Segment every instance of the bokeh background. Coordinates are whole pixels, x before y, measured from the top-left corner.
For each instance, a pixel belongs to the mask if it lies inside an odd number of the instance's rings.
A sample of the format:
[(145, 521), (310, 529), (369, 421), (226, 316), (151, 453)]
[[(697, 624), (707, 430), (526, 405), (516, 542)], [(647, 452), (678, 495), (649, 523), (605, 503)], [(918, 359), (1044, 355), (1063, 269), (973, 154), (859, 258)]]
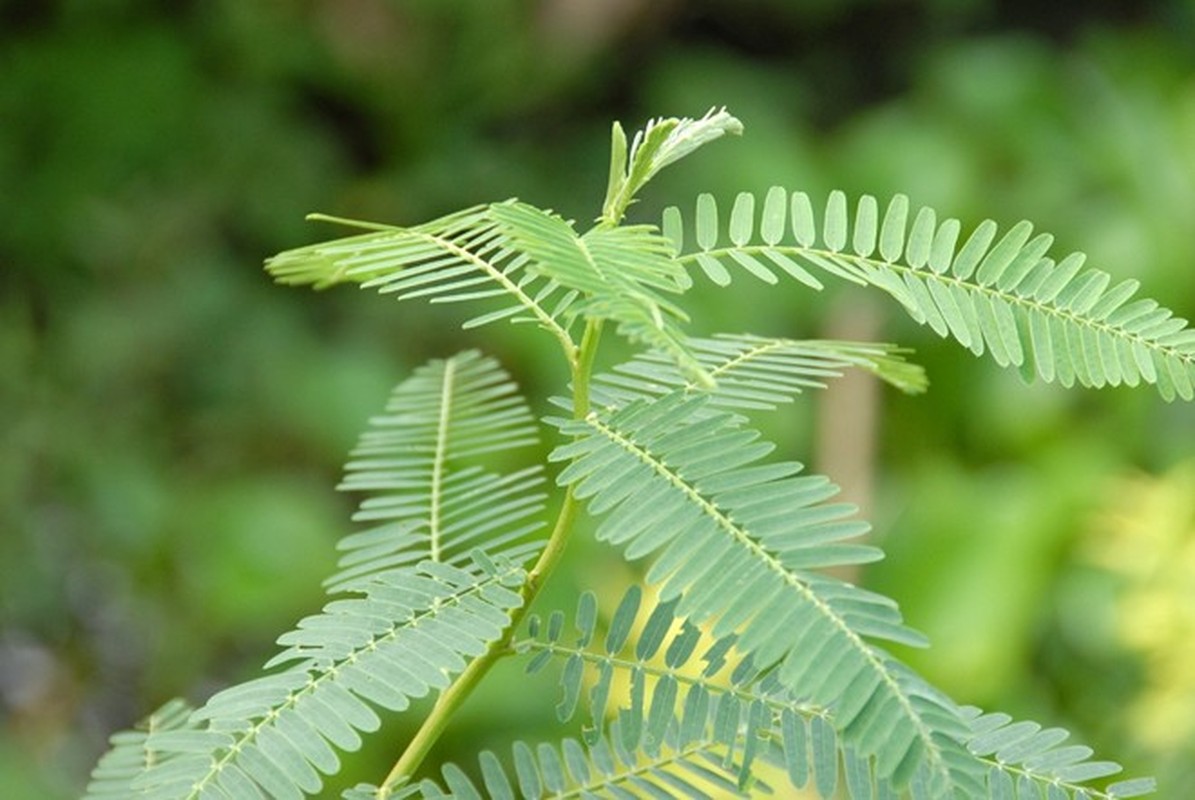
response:
[[(1134, 277), (1183, 317), (1195, 316), (1195, 4), (1181, 0), (1031, 2), (1027, 0), (271, 0), (0, 0), (0, 645), (0, 787), (5, 797), (76, 797), (107, 736), (176, 694), (195, 700), (258, 669), (276, 636), (316, 608), (353, 500), (331, 491), (358, 430), (414, 365), (473, 344), (453, 310), (404, 304), (347, 288), (320, 294), (274, 287), (259, 267), (267, 255), (340, 232), (302, 220), (308, 210), (409, 224), (470, 204), (516, 196), (584, 221), (597, 215), (604, 190), (610, 120), (635, 128), (652, 115), (698, 115), (724, 104), (747, 124), (744, 139), (718, 143), (660, 176), (636, 211), (653, 221), (664, 204), (782, 184), (822, 196), (833, 187), (885, 197), (899, 190), (971, 226), (988, 215), (1006, 226), (1026, 217), (1116, 277)], [(959, 700), (1067, 726), (1100, 753), (1162, 780), (1164, 798), (1195, 793), (1195, 407), (1165, 404), (1150, 390), (1083, 391), (1028, 384), (904, 319), (893, 303), (850, 289), (814, 296), (794, 284), (771, 288), (743, 283), (735, 294), (696, 290), (694, 330), (813, 336), (854, 332), (915, 347), (933, 385), (915, 399), (858, 386), (845, 398), (861, 404), (845, 428), (810, 394), (772, 421), (784, 454), (828, 469), (867, 510), (890, 557), (859, 578), (894, 597), (936, 646), (908, 657)], [(461, 758), (510, 734), (552, 739), (550, 693), (524, 690), (517, 666), (503, 667), (445, 739), (443, 752)], [(532, 329), (487, 328), (479, 343), (503, 360), (534, 398), (557, 390), (563, 373)], [(617, 599), (626, 571), (595, 547), (589, 573), (560, 575), (555, 600), (583, 584)], [(381, 778), (404, 736), (403, 724), (354, 758), (352, 780)]]

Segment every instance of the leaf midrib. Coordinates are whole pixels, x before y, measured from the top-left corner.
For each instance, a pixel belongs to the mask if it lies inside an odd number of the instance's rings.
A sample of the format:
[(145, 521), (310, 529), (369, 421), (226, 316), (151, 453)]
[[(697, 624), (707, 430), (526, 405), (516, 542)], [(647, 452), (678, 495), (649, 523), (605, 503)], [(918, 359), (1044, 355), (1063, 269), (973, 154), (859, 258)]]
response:
[(715, 258), (728, 257), (734, 252), (756, 255), (771, 251), (799, 257), (809, 254), (830, 260), (845, 261), (854, 265), (863, 265), (875, 269), (888, 269), (901, 274), (910, 274), (922, 279), (932, 279), (1000, 299), (1008, 303), (1068, 321), (1080, 327), (1088, 327), (1115, 337), (1124, 339), (1183, 362), (1189, 366), (1195, 366), (1195, 353), (1186, 353), (1172, 346), (1163, 345), (1120, 327), (1108, 324), (1060, 307), (1000, 289), (996, 286), (987, 286), (946, 273), (914, 268), (906, 265), (841, 251), (795, 245), (768, 245), (764, 244), (715, 248), (691, 253), (678, 257), (680, 263), (692, 263), (700, 254)]
[(530, 309), (540, 323), (560, 341), (570, 363), (576, 360), (577, 348), (567, 330), (550, 314), (531, 297), (524, 292), (520, 285), (510, 280), (504, 271), (450, 240), (438, 235), (420, 231), (408, 231), (410, 235), (433, 243), (469, 262), (484, 272), (513, 296), (526, 308)]
[(862, 655), (897, 699), (908, 718), (914, 721), (918, 736), (935, 766), (948, 780), (952, 780), (940, 749), (906, 693), (875, 652), (846, 622), (844, 618), (838, 614), (807, 585), (798, 579), (773, 555), (757, 542), (714, 504), (702, 496), (694, 487), (662, 461), (649, 452), (601, 421), (597, 414), (591, 412), (585, 420), (589, 426), (639, 460), (682, 492), (722, 529), (750, 551), (753, 555), (828, 619)]
[(429, 547), (431, 560), (439, 562), (441, 558), (443, 485), (447, 459), (447, 448), (453, 398), (456, 367), (456, 359), (450, 358), (445, 361), (441, 380), (440, 403), (437, 432), (432, 466), (431, 483), (429, 490)]
[(597, 665), (608, 664), (613, 668), (628, 672), (639, 669), (646, 675), (657, 679), (670, 677), (679, 683), (731, 696), (744, 701), (759, 701), (776, 711), (790, 710), (801, 716), (811, 718), (817, 715), (831, 720), (834, 716), (830, 710), (804, 703), (798, 700), (783, 700), (766, 693), (756, 693), (740, 686), (728, 685), (703, 677), (694, 677), (680, 671), (684, 665), (674, 668), (655, 666), (645, 661), (563, 645), (558, 642), (546, 642), (530, 638), (511, 643), (513, 649), (546, 651), (557, 657), (571, 656), (575, 655), (588, 663)]
[[(186, 800), (197, 800), (208, 785), (218, 780), (225, 766), (233, 761), (244, 747), (252, 745), (259, 733), (285, 712), (293, 711), (303, 697), (312, 694), (323, 684), (336, 678), (340, 668), (357, 662), (363, 654), (376, 651), (379, 645), (393, 639), (405, 630), (416, 627), (422, 620), (436, 617), (445, 607), (460, 606), (463, 599), (474, 594), (479, 595), (489, 585), (501, 585), (508, 576), (522, 572), (522, 568), (512, 565), (500, 573), (485, 576), (464, 590), (452, 592), (448, 598), (439, 598), (432, 607), (421, 610), (408, 619), (396, 622), (384, 633), (374, 637), (339, 660), (319, 668), (319, 672), (302, 687), (290, 693), (284, 702), (270, 709), (256, 722), (234, 736), (224, 755), (214, 760), (204, 776), (196, 781)], [(312, 658), (298, 667), (310, 671)], [(359, 701), (370, 703), (355, 692), (348, 690)]]

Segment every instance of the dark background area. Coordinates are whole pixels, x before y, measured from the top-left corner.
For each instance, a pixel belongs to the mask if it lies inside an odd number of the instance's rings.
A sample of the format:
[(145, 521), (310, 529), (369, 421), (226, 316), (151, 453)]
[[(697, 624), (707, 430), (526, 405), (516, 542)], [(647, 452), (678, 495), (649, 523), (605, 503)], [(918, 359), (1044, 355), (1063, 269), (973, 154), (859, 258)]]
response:
[[(1185, 318), (1195, 314), (1195, 10), (1191, 2), (996, 2), (992, 0), (435, 1), (311, 0), (0, 2), (0, 500), (0, 784), (8, 797), (75, 797), (107, 736), (176, 694), (195, 701), (259, 668), (278, 634), (318, 607), (353, 500), (331, 490), (357, 433), (394, 384), (425, 359), (479, 344), (502, 360), (534, 399), (558, 390), (563, 374), (531, 329), (497, 326), (474, 338), (457, 327), (464, 314), (344, 289), (321, 294), (274, 287), (259, 267), (265, 256), (341, 232), (302, 219), (310, 211), (409, 225), (466, 205), (515, 196), (585, 222), (600, 211), (612, 119), (632, 130), (654, 115), (696, 116), (724, 104), (747, 125), (743, 139), (717, 143), (660, 176), (634, 211), (644, 221), (707, 190), (723, 201), (776, 184), (811, 192), (905, 193), (970, 227), (989, 216), (1005, 227), (1025, 217), (1118, 278), (1130, 277)], [(1022, 381), (906, 320), (894, 304), (846, 289), (815, 296), (796, 286), (742, 285), (733, 293), (696, 289), (693, 329), (813, 337), (858, 326), (915, 349), (933, 384), (922, 398), (880, 394), (875, 447), (820, 433), (819, 397), (807, 395), (773, 424), (785, 454), (826, 468), (866, 507), (889, 558), (859, 578), (895, 598), (935, 647), (908, 657), (958, 700), (1066, 726), (1103, 755), (1160, 778), (1165, 798), (1195, 788), (1195, 409), (1162, 403), (1150, 390), (1071, 391)], [(552, 737), (550, 698), (522, 697), (517, 664), (503, 667), (443, 743), (454, 759), (503, 741), (512, 725), (530, 740)], [(591, 545), (595, 573), (560, 575), (559, 601), (577, 584), (617, 597), (626, 574), (611, 554)], [(378, 780), (401, 748), (385, 740), (358, 756), (351, 779)], [(864, 448), (861, 463), (834, 451)]]

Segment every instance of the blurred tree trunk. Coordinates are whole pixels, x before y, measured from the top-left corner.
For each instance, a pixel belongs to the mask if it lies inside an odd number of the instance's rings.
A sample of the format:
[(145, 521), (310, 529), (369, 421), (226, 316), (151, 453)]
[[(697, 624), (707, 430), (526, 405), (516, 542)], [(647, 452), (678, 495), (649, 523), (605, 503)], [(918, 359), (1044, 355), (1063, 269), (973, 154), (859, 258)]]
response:
[[(874, 481), (880, 395), (880, 384), (877, 378), (864, 370), (850, 369), (840, 378), (830, 381), (827, 389), (818, 394), (814, 448), (814, 466), (816, 471), (829, 477), (842, 488), (841, 500), (858, 505), (860, 517), (872, 518)], [(851, 293), (838, 298), (825, 319), (822, 336), (829, 339), (871, 342), (880, 340), (883, 316), (879, 306), (870, 298)], [(836, 576), (853, 583), (857, 582), (858, 567), (834, 569)]]

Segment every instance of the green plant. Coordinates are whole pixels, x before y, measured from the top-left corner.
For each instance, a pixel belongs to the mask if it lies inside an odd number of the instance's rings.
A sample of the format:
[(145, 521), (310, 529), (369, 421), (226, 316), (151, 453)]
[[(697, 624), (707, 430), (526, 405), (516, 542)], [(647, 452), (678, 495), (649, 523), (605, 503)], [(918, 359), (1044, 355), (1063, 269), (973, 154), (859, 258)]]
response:
[[(960, 225), (896, 197), (884, 208), (865, 195), (849, 215), (845, 195), (832, 192), (819, 221), (806, 194), (774, 188), (761, 201), (739, 194), (724, 225), (709, 194), (698, 197), (688, 248), (684, 213), (668, 208), (661, 226), (622, 223), (638, 192), (660, 169), (742, 126), (724, 110), (696, 119), (655, 119), (630, 142), (615, 123), (610, 175), (601, 217), (583, 234), (557, 215), (514, 200), (479, 206), (410, 228), (339, 220), (367, 232), (279, 254), (266, 267), (280, 282), (325, 287), (348, 281), (406, 298), (481, 304), (466, 329), (506, 319), (531, 324), (556, 340), (571, 377), (570, 391), (541, 422), (560, 437), (550, 456), (560, 497), (549, 497), (541, 465), (511, 467), (542, 427), (497, 362), (472, 351), (429, 363), (401, 383), (354, 453), (342, 488), (368, 493), (356, 517), (367, 529), (342, 539), (340, 570), (326, 582), (332, 601), (278, 641), (284, 647), (258, 679), (219, 692), (197, 710), (172, 700), (135, 732), (119, 734), (93, 774), (87, 797), (217, 798), (294, 797), (315, 793), (380, 721), (375, 706), (401, 713), (416, 698), (438, 692), (436, 704), (380, 784), (349, 789), (344, 797), (686, 796), (810, 787), (826, 798), (842, 783), (851, 797), (1132, 797), (1153, 791), (1149, 778), (1091, 787), (1120, 768), (1079, 745), (1062, 746), (1068, 732), (959, 706), (883, 649), (888, 642), (922, 647), (924, 638), (904, 625), (894, 601), (824, 574), (823, 568), (872, 562), (882, 554), (859, 539), (868, 531), (827, 478), (805, 475), (800, 464), (766, 460), (773, 447), (748, 426), (747, 413), (765, 412), (852, 366), (867, 369), (906, 392), (924, 390), (924, 374), (891, 345), (740, 337), (689, 338), (681, 298), (697, 276), (727, 286), (739, 270), (774, 284), (786, 275), (815, 290), (825, 275), (883, 289), (921, 323), (1029, 376), (1086, 386), (1154, 384), (1166, 399), (1195, 395), (1195, 331), (1152, 300), (1132, 300), (1138, 284), (1082, 268), (1083, 256), (1049, 259), (1050, 238), (1023, 221), (998, 238), (995, 223), (983, 222), (959, 245)], [(561, 721), (588, 707), (581, 737), (534, 748), (516, 741), (509, 762), (481, 753), (478, 783), (453, 764), (442, 765), (442, 781), (419, 777), (422, 762), (454, 713), (497, 660), (522, 656), (533, 674), (550, 661), (561, 664)], [(578, 597), (572, 637), (559, 610), (542, 619), (527, 611), (560, 560), (583, 509), (600, 520), (595, 536), (648, 565), (643, 583), (658, 593), (646, 604), (641, 586), (631, 586), (598, 636), (600, 613), (593, 593)], [(627, 363), (598, 374), (594, 359), (606, 327), (644, 350)]]

